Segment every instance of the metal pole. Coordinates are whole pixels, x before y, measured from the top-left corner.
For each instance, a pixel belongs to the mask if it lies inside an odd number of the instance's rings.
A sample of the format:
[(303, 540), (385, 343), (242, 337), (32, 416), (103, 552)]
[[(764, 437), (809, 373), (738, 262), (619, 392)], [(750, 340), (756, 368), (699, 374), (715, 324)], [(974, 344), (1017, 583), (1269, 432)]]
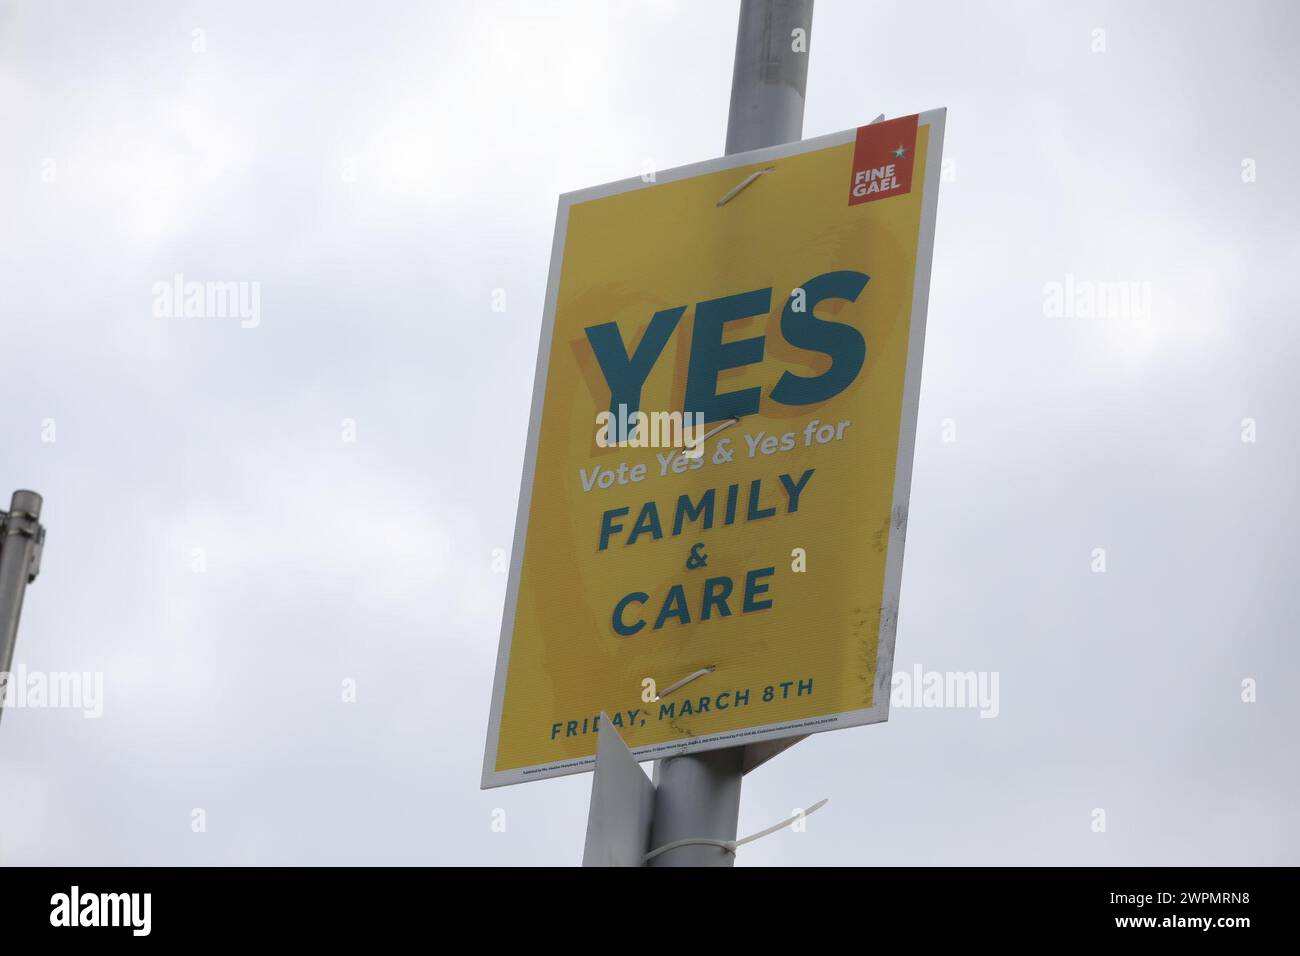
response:
[(800, 140), (802, 136), (813, 0), (742, 0), (734, 65), (726, 145), (727, 155)]
[[(805, 96), (813, 0), (741, 0), (726, 144), (727, 155), (801, 140)], [(656, 761), (654, 780), (656, 790), (651, 839), (651, 849), (682, 839), (701, 838), (736, 840), (745, 748), (734, 747)], [(688, 845), (665, 852), (651, 861), (652, 866), (732, 866), (735, 855), (713, 845)]]
[(43, 498), (34, 492), (20, 490), (13, 493), (9, 513), (0, 512), (0, 715), (2, 715), (4, 698), (7, 693), (8, 677), (12, 663), (25, 587), (36, 578), (44, 539), (44, 529), (39, 522)]

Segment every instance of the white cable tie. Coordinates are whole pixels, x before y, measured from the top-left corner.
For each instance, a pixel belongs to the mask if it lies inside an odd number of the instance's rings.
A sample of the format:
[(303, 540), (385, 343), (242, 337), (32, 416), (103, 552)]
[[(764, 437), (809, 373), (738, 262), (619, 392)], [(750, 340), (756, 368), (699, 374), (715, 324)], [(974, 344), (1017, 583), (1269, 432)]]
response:
[(711, 665), (694, 672), (685, 677), (668, 687), (654, 698), (657, 701), (690, 682), (700, 677), (713, 672), (716, 670), (716, 665)]
[(680, 847), (690, 845), (707, 845), (716, 846), (727, 852), (734, 853), (736, 841), (725, 841), (703, 838), (690, 838), (671, 842), (648, 853), (643, 857), (643, 862), (647, 863), (662, 854)]
[(737, 848), (792, 825), (801, 818), (805, 818), (828, 803), (829, 798), (823, 798), (802, 813), (796, 813), (786, 820), (739, 840), (727, 841), (708, 838), (690, 838), (674, 841), (647, 853), (642, 862), (647, 862), (670, 850), (689, 845), (703, 845), (716, 846), (727, 852), (734, 854)]
[(735, 848), (776, 832), (797, 822), (801, 817), (805, 818), (828, 803), (829, 798), (823, 798), (802, 813), (797, 813), (785, 820), (766, 829), (734, 842)]
[(722, 430), (730, 426), (739, 422), (739, 418), (733, 417), (722, 422), (699, 439), (701, 447), (705, 441)]
[[(733, 417), (721, 423), (698, 439), (697, 447), (699, 448), (701, 457), (703, 454), (705, 442), (711, 437), (731, 425), (738, 423), (740, 419)], [(677, 455), (683, 453), (679, 450), (674, 450), (668, 457), (669, 465)], [(692, 459), (699, 456), (693, 455), (689, 455)]]
[(726, 193), (716, 202), (716, 206), (720, 207), (724, 205), (752, 183), (760, 176), (775, 170), (775, 166), (770, 166), (765, 168), (757, 170), (751, 174), (745, 179)]

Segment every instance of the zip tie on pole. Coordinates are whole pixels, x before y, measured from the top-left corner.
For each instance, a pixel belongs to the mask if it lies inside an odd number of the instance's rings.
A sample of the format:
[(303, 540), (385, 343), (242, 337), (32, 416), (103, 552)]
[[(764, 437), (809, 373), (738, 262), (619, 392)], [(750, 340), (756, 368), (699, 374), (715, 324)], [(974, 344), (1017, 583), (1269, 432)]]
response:
[(690, 838), (674, 841), (647, 853), (642, 862), (648, 862), (656, 857), (673, 849), (689, 845), (705, 845), (716, 846), (727, 852), (734, 854), (737, 848), (792, 825), (802, 817), (805, 818), (828, 803), (829, 798), (823, 798), (801, 814), (795, 814), (786, 820), (739, 840), (727, 841), (708, 838)]
[(771, 172), (775, 170), (775, 166), (771, 166), (755, 171), (740, 183), (725, 194), (715, 203), (717, 207), (723, 206), (763, 174)]
[(700, 677), (713, 672), (716, 670), (716, 665), (711, 665), (694, 672), (685, 677), (668, 687), (654, 698), (657, 701), (690, 682)]
[(776, 832), (796, 822), (801, 816), (805, 818), (828, 803), (829, 798), (823, 798), (801, 814), (794, 814), (789, 818), (764, 830), (760, 831), (733, 843), (733, 849), (740, 846)]

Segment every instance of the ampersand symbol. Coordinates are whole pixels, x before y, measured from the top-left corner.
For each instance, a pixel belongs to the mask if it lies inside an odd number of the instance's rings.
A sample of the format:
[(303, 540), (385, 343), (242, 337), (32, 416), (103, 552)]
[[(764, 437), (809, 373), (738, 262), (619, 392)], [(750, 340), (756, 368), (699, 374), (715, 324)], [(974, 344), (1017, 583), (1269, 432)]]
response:
[(711, 459), (714, 464), (722, 464), (731, 462), (734, 454), (730, 449), (730, 439), (720, 439), (715, 448), (715, 452)]
[(686, 569), (691, 570), (707, 566), (707, 555), (702, 552), (703, 543), (698, 543), (691, 546), (689, 554), (686, 563)]

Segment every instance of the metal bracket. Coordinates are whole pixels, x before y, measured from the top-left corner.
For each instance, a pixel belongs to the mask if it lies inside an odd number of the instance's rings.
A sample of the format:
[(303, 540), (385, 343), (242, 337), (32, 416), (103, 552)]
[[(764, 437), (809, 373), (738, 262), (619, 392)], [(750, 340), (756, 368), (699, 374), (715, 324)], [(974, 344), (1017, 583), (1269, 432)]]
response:
[(28, 584), (33, 583), (39, 574), (45, 538), (45, 527), (38, 525), (35, 540), (30, 559), (28, 574)]
[(27, 511), (0, 511), (0, 538), (18, 536), (31, 538), (34, 542), (30, 555), (27, 580), (30, 585), (35, 580), (39, 573), (45, 535), (45, 528), (40, 524), (37, 516)]

